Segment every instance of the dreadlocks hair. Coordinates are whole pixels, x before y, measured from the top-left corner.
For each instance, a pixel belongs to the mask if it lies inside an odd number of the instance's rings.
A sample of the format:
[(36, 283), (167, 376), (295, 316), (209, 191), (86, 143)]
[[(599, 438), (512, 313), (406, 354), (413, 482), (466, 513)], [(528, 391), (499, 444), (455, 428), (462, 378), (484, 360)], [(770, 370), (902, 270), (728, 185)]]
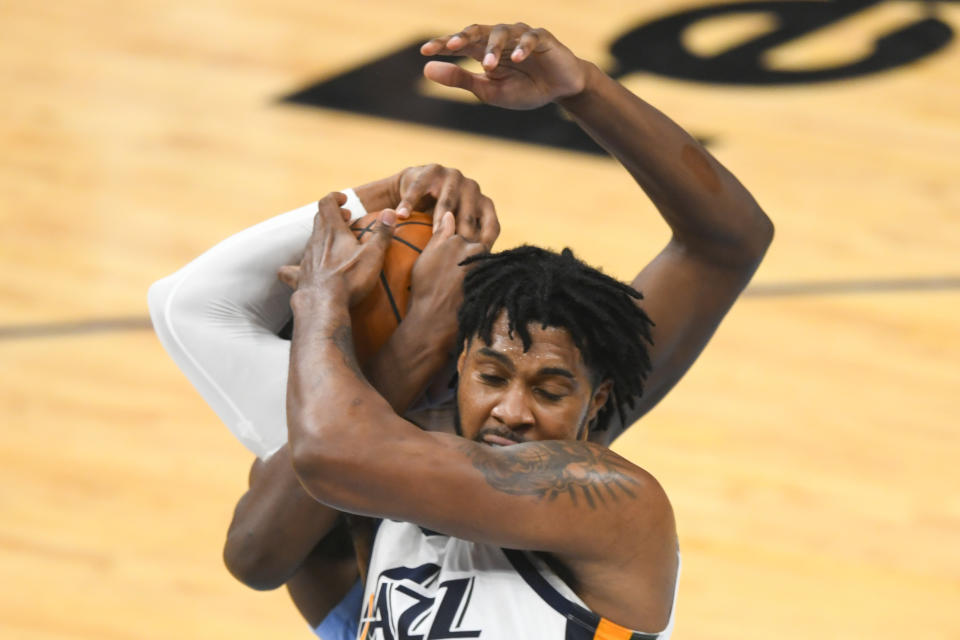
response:
[(530, 348), (532, 341), (528, 328), (529, 323), (539, 323), (542, 328), (557, 327), (568, 331), (591, 373), (594, 386), (607, 379), (612, 380), (613, 386), (609, 399), (598, 415), (594, 430), (606, 430), (615, 409), (623, 423), (625, 409), (631, 407), (643, 391), (643, 384), (651, 366), (647, 346), (653, 344), (650, 330), (654, 323), (634, 301), (643, 298), (639, 292), (579, 260), (568, 247), (559, 254), (526, 244), (517, 248), (493, 254), (480, 254), (464, 260), (461, 265), (472, 265), (464, 280), (464, 299), (458, 314), (458, 346), (462, 351), (467, 340), (477, 336), (490, 346), (493, 326), (503, 309), (507, 311), (510, 335), (519, 334), (525, 351)]

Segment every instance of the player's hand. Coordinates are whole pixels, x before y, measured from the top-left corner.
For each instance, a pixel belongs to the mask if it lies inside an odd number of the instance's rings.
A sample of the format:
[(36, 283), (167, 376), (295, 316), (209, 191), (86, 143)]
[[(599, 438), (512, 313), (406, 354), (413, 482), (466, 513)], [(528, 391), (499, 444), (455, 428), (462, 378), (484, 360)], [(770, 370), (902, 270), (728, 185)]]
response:
[[(294, 290), (298, 288), (300, 272), (300, 264), (286, 265), (280, 267), (277, 274), (279, 280)], [(348, 225), (351, 218), (351, 212), (341, 207), (340, 210), (341, 216)], [(337, 196), (343, 196), (338, 192), (333, 192)], [(337, 202), (341, 203), (341, 198), (337, 198)]]
[(576, 95), (585, 89), (588, 72), (587, 65), (546, 30), (532, 28), (522, 22), (511, 25), (471, 25), (456, 34), (434, 38), (421, 47), (421, 53), (428, 56), (439, 55), (470, 57), (482, 63), (484, 73), (471, 73), (454, 64), (436, 61), (427, 62), (423, 75), (437, 83), (470, 91), (483, 102), (493, 105), (518, 110), (534, 109), (555, 100)]
[(472, 242), (455, 232), (456, 223), (452, 213), (448, 212), (441, 216), (438, 228), (413, 266), (411, 277), (411, 295), (409, 313), (430, 319), (430, 328), (440, 341), (449, 341), (451, 347), (457, 331), (457, 312), (462, 301), (462, 282), (468, 268), (459, 266), (460, 262), (469, 257), (487, 251), (482, 242)]
[(436, 233), (445, 213), (453, 212), (456, 222), (456, 233), (470, 242), (481, 242), (489, 251), (499, 234), (500, 228), (493, 201), (482, 193), (477, 182), (464, 176), (459, 170), (436, 164), (406, 168), (398, 174), (400, 200), (397, 208), (398, 216), (404, 217), (414, 210), (425, 211), (433, 208), (434, 233)]
[(373, 230), (373, 236), (362, 244), (350, 230), (345, 219), (346, 213), (341, 207), (346, 201), (346, 196), (334, 191), (318, 201), (318, 212), (315, 217), (313, 230), (301, 261), (297, 282), (297, 289), (308, 287), (325, 288), (331, 279), (342, 279), (348, 289), (350, 307), (359, 302), (371, 291), (378, 279), (396, 222), (396, 211), (385, 208)]
[(298, 287), (299, 283), (300, 265), (285, 265), (280, 267), (277, 274), (279, 280), (295, 291)]

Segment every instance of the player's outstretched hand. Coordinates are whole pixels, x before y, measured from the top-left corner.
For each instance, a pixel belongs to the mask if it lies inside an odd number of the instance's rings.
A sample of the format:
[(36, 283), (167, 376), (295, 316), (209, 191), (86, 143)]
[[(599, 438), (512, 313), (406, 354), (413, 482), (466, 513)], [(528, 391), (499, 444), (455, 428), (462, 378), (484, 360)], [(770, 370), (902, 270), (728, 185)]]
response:
[(348, 288), (350, 307), (359, 302), (371, 291), (378, 279), (396, 222), (396, 212), (391, 209), (382, 210), (377, 224), (373, 227), (373, 237), (362, 244), (350, 230), (346, 221), (349, 214), (341, 208), (347, 198), (339, 192), (332, 192), (319, 201), (312, 234), (307, 244), (300, 266), (297, 282), (297, 289), (308, 287), (325, 288), (331, 279), (342, 279)]
[(586, 63), (577, 57), (545, 29), (534, 29), (523, 23), (510, 25), (471, 25), (453, 35), (434, 38), (421, 47), (421, 54), (428, 56), (441, 55), (470, 57), (482, 63), (484, 73), (471, 73), (454, 64), (436, 61), (427, 62), (423, 75), (437, 83), (470, 91), (485, 103), (511, 109), (524, 110), (536, 108), (558, 99), (578, 94), (584, 89), (587, 77)]
[(406, 168), (398, 174), (400, 202), (397, 207), (398, 216), (403, 217), (411, 211), (434, 209), (433, 230), (436, 234), (445, 213), (452, 212), (456, 222), (456, 233), (468, 241), (482, 243), (489, 251), (499, 234), (500, 228), (493, 201), (482, 193), (477, 182), (464, 176), (459, 170), (435, 164)]

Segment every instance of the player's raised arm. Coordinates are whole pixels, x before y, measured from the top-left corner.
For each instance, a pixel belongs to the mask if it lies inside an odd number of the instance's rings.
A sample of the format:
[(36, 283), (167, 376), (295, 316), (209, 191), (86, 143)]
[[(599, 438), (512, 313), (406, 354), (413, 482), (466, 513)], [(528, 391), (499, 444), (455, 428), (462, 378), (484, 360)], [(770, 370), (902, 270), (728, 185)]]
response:
[(578, 58), (548, 31), (516, 23), (512, 25), (472, 25), (456, 34), (433, 39), (420, 49), (424, 55), (463, 55), (482, 62), (483, 73), (470, 73), (456, 65), (435, 61), (428, 62), (423, 73), (432, 81), (470, 91), (486, 103), (513, 109), (529, 109), (555, 101), (571, 114), (579, 125), (624, 165), (657, 207), (674, 234), (668, 246), (638, 274), (633, 285), (645, 295), (644, 308), (655, 322), (651, 372), (644, 395), (630, 413), (626, 424), (615, 427), (613, 435), (655, 404), (675, 384), (698, 355), (724, 315), (751, 278), (773, 237), (772, 223), (738, 180), (681, 127), (601, 71), (596, 65)]

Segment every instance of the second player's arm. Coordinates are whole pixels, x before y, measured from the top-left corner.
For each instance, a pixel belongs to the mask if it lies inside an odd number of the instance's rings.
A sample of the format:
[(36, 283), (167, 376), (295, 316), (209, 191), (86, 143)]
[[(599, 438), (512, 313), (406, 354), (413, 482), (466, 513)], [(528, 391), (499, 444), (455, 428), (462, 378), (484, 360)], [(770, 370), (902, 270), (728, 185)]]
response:
[(607, 441), (658, 402), (692, 364), (755, 271), (772, 238), (773, 225), (741, 183), (681, 127), (588, 62), (578, 58), (549, 32), (520, 23), (511, 25), (471, 25), (454, 35), (435, 38), (420, 48), (423, 54), (468, 56), (483, 62), (483, 73), (471, 73), (454, 64), (430, 61), (423, 70), (430, 80), (471, 91), (484, 102), (511, 109), (527, 109), (555, 101), (562, 105), (583, 129), (625, 166), (659, 210), (673, 234), (664, 250), (638, 274), (632, 284), (646, 296), (642, 306), (656, 324), (653, 332), (654, 344), (650, 351), (652, 370), (647, 379), (645, 392), (625, 421), (596, 436)]
[[(317, 501), (304, 491), (291, 469), (290, 448), (286, 445), (266, 460), (256, 460), (251, 468), (249, 488), (236, 506), (223, 551), (225, 564), (235, 577), (252, 588), (273, 589), (283, 585), (293, 576), (316, 546), (337, 524), (339, 512)], [(372, 384), (397, 412), (403, 413), (432, 377), (443, 365), (448, 356), (443, 344), (421, 329), (434, 321), (427, 305), (415, 305), (384, 347), (368, 365), (367, 372)], [(403, 376), (394, 375), (397, 370), (405, 371)]]
[(582, 62), (587, 80), (582, 93), (559, 101), (585, 130), (623, 164), (654, 203), (673, 233), (667, 247), (634, 278), (633, 285), (645, 295), (643, 307), (654, 321), (651, 371), (644, 394), (628, 417), (635, 419), (655, 405), (689, 368), (754, 273), (773, 238), (773, 225), (744, 186), (691, 136), (668, 117), (632, 93), (590, 63)]

